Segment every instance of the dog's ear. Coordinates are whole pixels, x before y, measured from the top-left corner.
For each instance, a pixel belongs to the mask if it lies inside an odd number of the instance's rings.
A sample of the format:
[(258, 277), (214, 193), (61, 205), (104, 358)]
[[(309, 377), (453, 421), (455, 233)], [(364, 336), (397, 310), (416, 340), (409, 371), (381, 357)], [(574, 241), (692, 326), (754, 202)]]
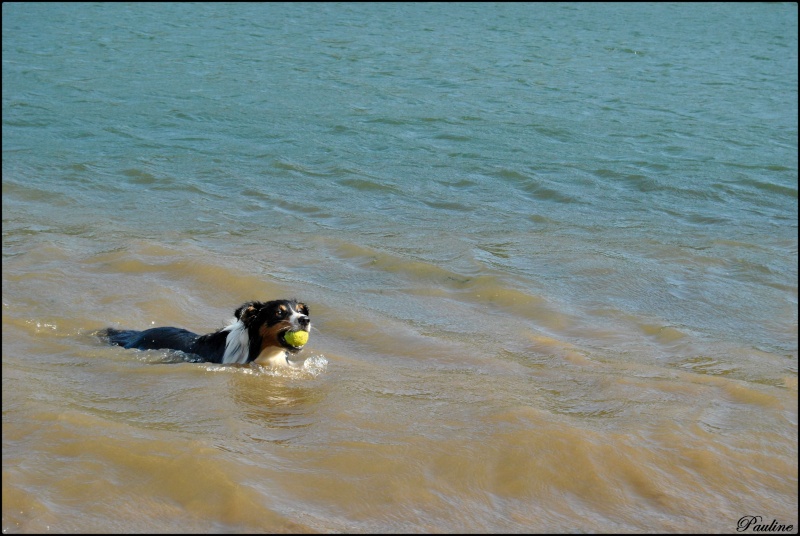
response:
[(251, 318), (256, 315), (263, 304), (254, 301), (252, 302), (248, 302), (239, 307), (235, 312), (235, 317), (239, 320), (246, 324), (249, 320)]

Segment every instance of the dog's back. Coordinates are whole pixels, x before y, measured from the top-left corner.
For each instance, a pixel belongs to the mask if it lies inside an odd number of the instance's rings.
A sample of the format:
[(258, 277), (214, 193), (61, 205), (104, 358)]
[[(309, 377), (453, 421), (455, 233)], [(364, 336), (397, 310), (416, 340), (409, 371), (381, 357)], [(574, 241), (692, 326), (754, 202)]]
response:
[(142, 331), (132, 330), (119, 330), (109, 327), (100, 334), (106, 336), (110, 342), (128, 349), (150, 350), (165, 349), (177, 350), (198, 355), (206, 361), (219, 362), (219, 357), (224, 349), (224, 341), (219, 345), (198, 345), (199, 335), (184, 329), (172, 327), (159, 327)]

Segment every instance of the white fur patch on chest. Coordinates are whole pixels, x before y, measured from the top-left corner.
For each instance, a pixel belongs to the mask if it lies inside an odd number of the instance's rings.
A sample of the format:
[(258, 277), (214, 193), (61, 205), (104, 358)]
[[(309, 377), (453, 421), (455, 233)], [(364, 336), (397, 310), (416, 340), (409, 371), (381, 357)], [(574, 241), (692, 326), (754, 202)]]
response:
[(243, 364), (247, 363), (249, 352), (249, 336), (245, 325), (239, 320), (222, 330), (229, 332), (226, 338), (225, 352), (222, 359), (222, 364), (232, 364), (236, 363)]
[(268, 348), (265, 348), (254, 361), (256, 363), (263, 366), (282, 367), (291, 366), (287, 359), (286, 352), (279, 348), (272, 347)]

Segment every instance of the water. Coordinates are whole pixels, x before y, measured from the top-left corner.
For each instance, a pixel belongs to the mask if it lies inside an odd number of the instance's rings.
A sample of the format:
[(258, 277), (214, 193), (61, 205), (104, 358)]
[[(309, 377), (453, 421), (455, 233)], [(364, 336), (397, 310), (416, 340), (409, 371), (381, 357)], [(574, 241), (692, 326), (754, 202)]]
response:
[[(733, 531), (742, 515), (797, 525), (797, 9), (792, 4), (498, 4), (147, 4), (3, 4), (3, 532), (253, 531), (326, 532)], [(164, 352), (136, 352), (107, 346), (91, 334), (99, 328), (174, 325), (205, 333), (221, 327), (244, 300), (298, 297), (310, 305), (313, 324), (307, 369), (290, 374), (254, 367), (223, 367), (179, 362)]]

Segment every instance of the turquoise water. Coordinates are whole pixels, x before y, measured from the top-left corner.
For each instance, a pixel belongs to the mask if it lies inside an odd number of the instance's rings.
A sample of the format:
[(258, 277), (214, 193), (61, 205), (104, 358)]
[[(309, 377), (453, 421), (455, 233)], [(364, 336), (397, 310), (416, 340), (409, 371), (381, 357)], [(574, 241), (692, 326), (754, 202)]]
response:
[(6, 214), (4, 244), (12, 254), (20, 237), (55, 229), (70, 236), (94, 238), (100, 228), (109, 241), (124, 242), (127, 236), (193, 238), (215, 249), (220, 244), (303, 244), (314, 236), (340, 236), (364, 246), (467, 272), (475, 262), (514, 277), (514, 283), (585, 309), (609, 305), (609, 296), (623, 310), (650, 315), (708, 334), (786, 353), (795, 349), (797, 185), (797, 77), (794, 23), (787, 6), (704, 6), (705, 16), (682, 6), (522, 5), (438, 6), (383, 5), (126, 6), (101, 5), (79, 10), (68, 5), (10, 6), (4, 33), (3, 178)]
[[(493, 367), (538, 371), (551, 358), (613, 367), (611, 376), (696, 374), (775, 398), (756, 409), (791, 458), (774, 478), (796, 487), (797, 287), (797, 7), (792, 4), (4, 4), (3, 9), (3, 405), (17, 406), (6, 388), (7, 374), (27, 385), (54, 371), (18, 372), (10, 357), (52, 356), (53, 349), (36, 342), (43, 330), (80, 364), (109, 352), (81, 334), (108, 324), (134, 328), (153, 323), (213, 330), (243, 301), (289, 294), (309, 302), (319, 330), (313, 350), (327, 371), (314, 379), (336, 393), (330, 378), (350, 379), (387, 365), (382, 393), (409, 394), (391, 380), (397, 368), (416, 362), (420, 381), (458, 389), (435, 375), (444, 370), (480, 371), (490, 383), (515, 382)], [(540, 378), (529, 401), (530, 386), (509, 384), (496, 403), (544, 406), (555, 414), (607, 415), (627, 406), (628, 384), (598, 402), (591, 386), (582, 394)], [(455, 521), (439, 524), (407, 512), (398, 523), (375, 506), (371, 514), (319, 514), (320, 522), (298, 521), (315, 530), (469, 530)], [(483, 530), (560, 530), (570, 511), (541, 522), (498, 523), (490, 509), (472, 521)], [(663, 530), (730, 530), (657, 509), (644, 516)], [(577, 530), (639, 530), (647, 527), (606, 512)], [(217, 520), (225, 530), (269, 530), (275, 526), (234, 519)], [(38, 530), (42, 526), (10, 515), (4, 502), (3, 529)], [(730, 414), (731, 437), (753, 433), (734, 414), (739, 398), (720, 413)], [(791, 515), (791, 508), (754, 513), (746, 502), (730, 507), (730, 514)], [(8, 430), (25, 414), (4, 411), (4, 494)], [(36, 489), (25, 473), (13, 474), (7, 489)], [(328, 394), (343, 412), (356, 401), (341, 394)], [(798, 496), (777, 491), (765, 503), (795, 502)], [(93, 416), (99, 409), (89, 402), (75, 410)], [(88, 530), (106, 530), (104, 513)], [(69, 393), (52, 403), (71, 407)], [(358, 404), (375, 402), (358, 389)], [(676, 410), (672, 394), (659, 402)], [(431, 431), (446, 425), (432, 416)]]

